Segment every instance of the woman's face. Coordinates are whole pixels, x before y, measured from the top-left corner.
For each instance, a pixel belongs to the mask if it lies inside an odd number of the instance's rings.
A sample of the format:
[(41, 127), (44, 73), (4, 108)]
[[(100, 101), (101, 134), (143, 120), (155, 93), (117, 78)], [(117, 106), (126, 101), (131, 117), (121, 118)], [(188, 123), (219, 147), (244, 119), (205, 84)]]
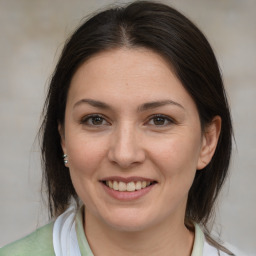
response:
[(86, 207), (86, 215), (109, 227), (121, 230), (141, 230), (172, 221), (183, 223), (188, 193), (193, 181), (197, 169), (201, 169), (209, 162), (205, 157), (207, 149), (207, 140), (206, 135), (202, 134), (198, 112), (194, 102), (163, 58), (151, 51), (143, 48), (135, 49), (122, 48), (101, 53), (91, 58), (82, 65), (75, 74), (71, 82), (67, 100), (64, 128), (60, 127), (63, 151), (68, 155), (68, 165), (72, 181), (77, 193)]

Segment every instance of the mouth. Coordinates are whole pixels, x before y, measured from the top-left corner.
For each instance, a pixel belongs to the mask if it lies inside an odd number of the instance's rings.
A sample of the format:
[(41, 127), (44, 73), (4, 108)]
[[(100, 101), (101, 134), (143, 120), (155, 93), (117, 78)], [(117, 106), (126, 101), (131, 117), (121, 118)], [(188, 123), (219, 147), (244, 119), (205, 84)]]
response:
[(139, 191), (144, 189), (157, 183), (156, 181), (148, 181), (144, 180), (124, 182), (125, 181), (111, 180), (102, 180), (101, 182), (107, 187), (116, 191), (123, 192), (130, 192)]

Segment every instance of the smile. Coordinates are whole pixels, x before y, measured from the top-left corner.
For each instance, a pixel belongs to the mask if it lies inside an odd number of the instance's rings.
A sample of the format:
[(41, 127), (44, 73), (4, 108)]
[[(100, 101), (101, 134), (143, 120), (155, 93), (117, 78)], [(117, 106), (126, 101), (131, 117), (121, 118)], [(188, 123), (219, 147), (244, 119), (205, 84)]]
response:
[(152, 191), (152, 190), (158, 182), (158, 181), (151, 179), (143, 177), (138, 177), (134, 176), (132, 177), (110, 176), (112, 177), (107, 177), (100, 180), (100, 181), (103, 186), (104, 191), (111, 197), (120, 201), (129, 201), (136, 200), (143, 197)]
[(103, 181), (104, 184), (110, 188), (116, 191), (125, 192), (132, 192), (136, 191), (141, 190), (155, 183), (156, 182), (144, 181), (135, 181), (137, 182), (132, 181), (127, 183), (122, 181), (110, 180), (106, 181)]

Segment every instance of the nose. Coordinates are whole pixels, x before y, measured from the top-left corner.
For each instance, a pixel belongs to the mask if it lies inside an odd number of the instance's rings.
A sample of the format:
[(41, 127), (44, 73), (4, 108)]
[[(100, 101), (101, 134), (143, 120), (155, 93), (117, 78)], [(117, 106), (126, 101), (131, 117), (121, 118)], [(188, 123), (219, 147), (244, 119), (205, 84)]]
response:
[(123, 169), (131, 168), (134, 165), (142, 163), (145, 159), (145, 152), (142, 146), (142, 142), (140, 139), (140, 135), (138, 130), (132, 125), (124, 124), (115, 130), (112, 135), (108, 155), (108, 157), (111, 162), (116, 164)]

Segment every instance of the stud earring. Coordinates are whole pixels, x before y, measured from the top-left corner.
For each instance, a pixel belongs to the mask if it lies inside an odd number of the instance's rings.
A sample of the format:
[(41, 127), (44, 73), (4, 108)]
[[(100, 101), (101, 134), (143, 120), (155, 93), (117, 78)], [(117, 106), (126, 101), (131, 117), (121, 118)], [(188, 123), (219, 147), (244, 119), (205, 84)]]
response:
[(68, 158), (67, 154), (64, 154), (63, 156), (63, 160), (65, 165), (68, 164), (67, 156)]

